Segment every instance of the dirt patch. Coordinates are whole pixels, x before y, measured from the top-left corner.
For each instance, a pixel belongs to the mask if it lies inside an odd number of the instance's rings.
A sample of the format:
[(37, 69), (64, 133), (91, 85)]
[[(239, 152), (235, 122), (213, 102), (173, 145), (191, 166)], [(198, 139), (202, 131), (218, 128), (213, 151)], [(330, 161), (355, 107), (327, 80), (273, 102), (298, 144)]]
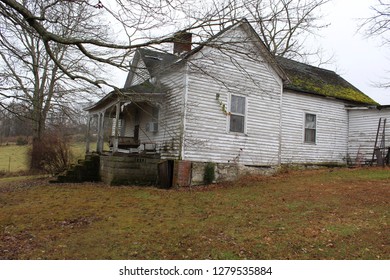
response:
[(0, 192), (7, 192), (14, 191), (22, 189), (26, 189), (37, 186), (47, 185), (49, 182), (49, 178), (46, 176), (22, 176), (20, 177), (13, 177), (0, 179)]
[(24, 257), (22, 256), (27, 256), (32, 254), (34, 250), (38, 247), (41, 242), (37, 241), (35, 235), (28, 231), (25, 231), (14, 234), (10, 232), (6, 232), (0, 235), (0, 259), (5, 260), (20, 259)]
[(68, 228), (72, 229), (76, 228), (80, 228), (88, 226), (94, 222), (101, 220), (102, 219), (96, 216), (90, 216), (88, 217), (79, 217), (71, 219), (66, 219), (62, 221), (58, 222), (58, 226), (59, 226), (62, 228)]

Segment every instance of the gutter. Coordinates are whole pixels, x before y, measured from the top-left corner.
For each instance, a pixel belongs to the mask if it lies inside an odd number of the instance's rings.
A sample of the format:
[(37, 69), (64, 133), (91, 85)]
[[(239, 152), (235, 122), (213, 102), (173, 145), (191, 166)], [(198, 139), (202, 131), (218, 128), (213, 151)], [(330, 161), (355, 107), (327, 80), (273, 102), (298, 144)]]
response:
[(283, 121), (283, 93), (284, 91), (283, 82), (280, 88), (280, 106), (279, 111), (280, 109), (279, 117), (280, 115), (279, 126), (279, 137), (278, 158), (278, 165), (280, 166), (282, 163), (282, 139)]

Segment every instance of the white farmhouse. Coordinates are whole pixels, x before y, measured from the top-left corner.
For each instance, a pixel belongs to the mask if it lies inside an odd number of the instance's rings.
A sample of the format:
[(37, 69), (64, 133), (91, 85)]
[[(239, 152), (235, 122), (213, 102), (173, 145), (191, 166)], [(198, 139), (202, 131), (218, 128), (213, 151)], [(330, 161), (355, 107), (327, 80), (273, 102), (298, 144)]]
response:
[[(215, 180), (227, 180), (247, 171), (271, 170), (283, 164), (320, 164), (344, 165), (348, 162), (364, 162), (372, 158), (379, 117), (385, 118), (389, 111), (385, 108), (379, 112), (378, 104), (334, 72), (284, 58), (272, 56), (248, 22), (243, 20), (219, 33), (203, 44), (191, 49), (191, 33), (178, 33), (173, 54), (145, 48), (138, 50), (132, 62), (132, 67), (123, 89), (114, 91), (87, 109), (91, 117), (98, 117), (97, 152), (101, 155), (100, 168), (102, 179), (108, 183), (119, 182), (153, 182), (157, 180), (157, 163), (159, 167), (158, 179), (163, 186), (202, 184), (205, 166), (212, 166), (215, 172)], [(368, 113), (371, 119), (363, 125), (361, 119)], [(104, 144), (108, 140), (111, 148), (105, 152)], [(362, 132), (366, 137), (360, 139)], [(87, 144), (87, 152), (91, 152)]]

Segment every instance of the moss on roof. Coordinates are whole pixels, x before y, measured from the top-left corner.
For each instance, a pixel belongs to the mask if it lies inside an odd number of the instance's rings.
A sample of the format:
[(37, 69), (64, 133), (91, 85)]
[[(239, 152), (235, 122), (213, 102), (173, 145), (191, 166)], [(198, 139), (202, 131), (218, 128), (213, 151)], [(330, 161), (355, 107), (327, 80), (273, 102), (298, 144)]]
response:
[(367, 105), (379, 105), (376, 102), (362, 92), (333, 71), (311, 66), (306, 64), (297, 62), (292, 60), (280, 57), (276, 57), (276, 59), (282, 69), (284, 70), (288, 77), (290, 82), (285, 84), (284, 88), (304, 93), (320, 95)]

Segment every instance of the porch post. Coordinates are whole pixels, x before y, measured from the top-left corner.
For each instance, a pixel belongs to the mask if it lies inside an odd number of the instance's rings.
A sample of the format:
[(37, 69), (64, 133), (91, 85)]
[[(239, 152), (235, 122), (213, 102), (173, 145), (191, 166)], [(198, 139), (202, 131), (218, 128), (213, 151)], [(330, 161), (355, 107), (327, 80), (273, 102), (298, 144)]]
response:
[(113, 152), (116, 152), (118, 150), (119, 138), (119, 126), (120, 108), (120, 103), (119, 101), (116, 105), (116, 110), (115, 127), (115, 131), (113, 147)]
[(87, 134), (86, 132), (86, 153), (87, 155), (90, 151), (90, 136), (91, 120), (91, 115), (88, 115)]
[(103, 112), (98, 115), (100, 115), (99, 136), (98, 148), (98, 152), (101, 153), (103, 152), (104, 142), (104, 125), (105, 111), (103, 111)]
[(100, 142), (101, 141), (100, 137), (101, 129), (101, 113), (99, 112), (97, 116), (97, 137), (96, 148), (96, 152), (100, 153), (99, 152)]
[(100, 152), (102, 153), (104, 149), (104, 127), (106, 112), (106, 110), (104, 110), (102, 114), (102, 142), (100, 144)]

